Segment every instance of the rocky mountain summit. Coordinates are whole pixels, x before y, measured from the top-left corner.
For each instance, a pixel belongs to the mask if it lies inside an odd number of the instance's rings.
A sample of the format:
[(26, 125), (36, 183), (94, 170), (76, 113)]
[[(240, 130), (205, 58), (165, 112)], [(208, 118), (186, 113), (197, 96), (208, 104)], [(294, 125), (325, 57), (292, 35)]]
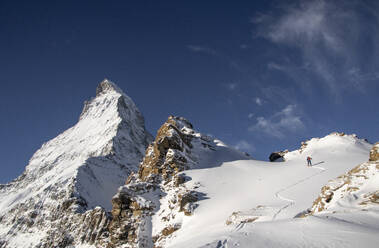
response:
[(103, 232), (98, 229), (99, 222), (106, 222), (107, 211), (111, 209), (111, 198), (116, 193), (119, 186), (123, 184), (130, 173), (138, 170), (138, 164), (142, 159), (145, 149), (152, 140), (152, 136), (146, 131), (144, 124), (144, 118), (132, 100), (126, 95), (113, 83), (108, 80), (103, 80), (96, 89), (96, 97), (86, 102), (77, 124), (43, 145), (32, 157), (23, 174), (12, 182), (0, 186), (0, 247), (25, 247), (24, 241), (28, 243), (28, 247), (64, 247), (77, 242), (92, 241)]

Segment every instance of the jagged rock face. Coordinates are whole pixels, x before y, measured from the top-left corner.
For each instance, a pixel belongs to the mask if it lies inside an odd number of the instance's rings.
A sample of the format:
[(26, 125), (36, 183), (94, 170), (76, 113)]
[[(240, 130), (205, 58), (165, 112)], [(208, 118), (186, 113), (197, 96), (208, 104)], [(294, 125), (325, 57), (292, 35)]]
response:
[(378, 161), (379, 159), (379, 142), (377, 142), (373, 147), (370, 152), (370, 159), (368, 160), (373, 161)]
[(150, 216), (156, 206), (151, 198), (144, 195), (154, 191), (156, 189), (148, 187), (151, 185), (141, 184), (130, 185), (122, 187), (112, 200), (113, 207), (112, 212), (112, 220), (109, 226), (110, 239), (108, 241), (108, 247), (151, 247), (151, 235), (149, 231)]
[[(183, 118), (170, 116), (158, 131), (155, 141), (148, 147), (144, 158), (137, 173), (133, 173), (128, 179), (125, 186), (120, 189), (113, 199), (112, 220), (110, 226), (110, 247), (163, 247), (166, 239), (181, 228), (181, 220), (183, 216), (191, 216), (197, 205), (197, 201), (203, 196), (194, 190), (185, 187), (184, 183), (190, 179), (180, 172), (198, 166), (201, 156), (214, 153), (216, 144), (212, 139), (193, 130), (192, 124)], [(239, 158), (244, 157), (239, 154)]]
[(144, 124), (144, 119), (132, 100), (127, 96), (112, 82), (105, 80), (99, 84), (96, 93), (96, 97), (86, 102), (77, 124), (55, 138), (46, 143), (34, 154), (22, 175), (9, 183), (0, 187), (0, 240), (6, 243), (6, 247), (19, 247), (15, 240), (25, 240), (30, 243), (30, 247), (63, 247), (83, 243), (95, 243), (106, 237), (110, 220), (110, 216), (106, 211), (111, 209), (111, 199), (131, 172), (136, 171), (146, 148), (152, 137), (146, 130)]
[[(193, 133), (192, 126), (188, 121), (183, 118), (170, 116), (158, 131), (155, 141), (146, 149), (146, 153), (144, 158), (137, 173), (133, 173), (128, 179), (125, 186), (121, 188), (112, 200), (112, 220), (109, 228), (111, 237), (109, 247), (116, 247), (122, 246), (129, 247), (152, 247), (157, 238), (152, 237), (150, 224), (151, 222), (151, 217), (160, 205), (159, 200), (169, 190), (175, 187), (179, 189), (181, 183), (185, 181), (178, 173), (188, 168), (192, 165), (197, 163), (191, 157), (191, 149), (192, 147), (191, 140), (195, 137), (190, 134)], [(181, 210), (185, 212), (183, 202), (188, 200), (188, 193), (184, 192), (176, 197), (182, 199), (175, 201)], [(179, 228), (178, 226), (167, 226), (161, 231), (163, 236), (167, 236)], [(195, 201), (192, 197), (191, 202)]]
[(153, 181), (157, 179), (156, 177), (160, 176), (166, 179), (172, 176), (176, 173), (189, 168), (188, 154), (189, 154), (192, 147), (191, 140), (192, 138), (190, 133), (186, 132), (192, 128), (192, 124), (183, 118), (175, 117), (170, 116), (165, 124), (164, 123), (158, 131), (155, 141), (147, 149), (145, 158), (141, 164), (138, 174), (138, 178), (143, 181)]
[(374, 159), (376, 158), (376, 154), (378, 147), (378, 143), (371, 149), (370, 156), (370, 160), (367, 162), (357, 166), (348, 172), (331, 181), (321, 189), (321, 193), (317, 199), (314, 202), (308, 214), (315, 214), (325, 212), (352, 211), (353, 209), (362, 210), (374, 209), (379, 210), (379, 191), (374, 182), (379, 180), (379, 161)]

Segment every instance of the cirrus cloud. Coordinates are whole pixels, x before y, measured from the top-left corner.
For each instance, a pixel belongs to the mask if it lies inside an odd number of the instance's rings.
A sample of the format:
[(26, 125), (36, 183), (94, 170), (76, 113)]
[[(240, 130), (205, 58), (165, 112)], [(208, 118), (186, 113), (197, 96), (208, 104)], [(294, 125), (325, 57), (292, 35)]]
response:
[(313, 85), (321, 85), (334, 96), (339, 96), (343, 90), (350, 89), (364, 91), (366, 85), (378, 79), (379, 51), (379, 4), (374, 2), (360, 1), (337, 1), (315, 0), (313, 1), (299, 1), (289, 6), (278, 8), (276, 12), (271, 14), (261, 14), (252, 19), (258, 30), (256, 35), (278, 45), (280, 49), (291, 49), (301, 56), (293, 60), (286, 58), (285, 62), (281, 62), (278, 53), (276, 61), (268, 63), (268, 68), (285, 74), (302, 85), (309, 78)]
[(249, 131), (255, 133), (262, 133), (262, 132), (266, 135), (277, 138), (284, 138), (288, 132), (293, 133), (304, 130), (305, 126), (300, 115), (296, 105), (290, 104), (280, 111), (267, 118), (261, 116), (256, 119), (256, 123), (248, 128)]
[(234, 147), (238, 150), (246, 152), (252, 152), (256, 151), (256, 149), (254, 145), (244, 140), (239, 140), (241, 141), (238, 141), (236, 145)]

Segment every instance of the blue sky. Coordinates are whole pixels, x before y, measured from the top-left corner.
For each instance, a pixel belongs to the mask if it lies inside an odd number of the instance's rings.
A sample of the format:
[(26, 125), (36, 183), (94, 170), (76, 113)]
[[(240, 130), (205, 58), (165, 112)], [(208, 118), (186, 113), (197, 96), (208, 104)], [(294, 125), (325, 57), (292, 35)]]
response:
[(147, 128), (153, 135), (170, 114), (186, 117), (202, 132), (214, 135), (228, 144), (250, 153), (253, 157), (266, 160), (272, 151), (298, 148), (301, 142), (312, 137), (320, 137), (334, 131), (354, 133), (373, 142), (379, 141), (378, 95), (379, 91), (379, 4), (375, 1), (352, 1), (112, 1), (0, 1), (0, 71), (1, 75), (0, 108), (0, 143), (1, 167), (0, 182), (4, 183), (18, 176), (24, 169), (33, 153), (45, 142), (75, 124), (82, 109), (84, 101), (95, 95), (95, 88), (102, 79), (108, 78), (117, 83), (135, 102), (145, 116)]

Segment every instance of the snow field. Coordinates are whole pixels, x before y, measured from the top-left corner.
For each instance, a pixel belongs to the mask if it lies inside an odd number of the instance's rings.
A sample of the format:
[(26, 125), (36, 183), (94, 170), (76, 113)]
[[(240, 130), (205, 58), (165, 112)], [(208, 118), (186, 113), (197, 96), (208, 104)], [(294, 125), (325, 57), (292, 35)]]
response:
[[(251, 160), (246, 160), (227, 162), (218, 167), (212, 167), (205, 169), (190, 170), (183, 173), (193, 179), (186, 184), (189, 188), (195, 184), (201, 185), (197, 190), (205, 195), (205, 199), (201, 200), (193, 216), (184, 218), (181, 229), (174, 234), (167, 247), (270, 247), (320, 247), (331, 244), (327, 247), (353, 247), (357, 242), (352, 242), (353, 237), (367, 240), (369, 246), (379, 239), (372, 236), (375, 230), (371, 229), (368, 233), (353, 224), (344, 226), (342, 222), (320, 217), (310, 217), (303, 219), (293, 218), (298, 214), (310, 208), (313, 202), (319, 196), (321, 187), (329, 181), (348, 171), (360, 163), (367, 161), (371, 145), (352, 136), (340, 136), (336, 134), (332, 134), (321, 139), (312, 139), (304, 150), (291, 152), (285, 155), (286, 162), (273, 163)], [(314, 167), (306, 167), (306, 158), (309, 154), (313, 159)], [(333, 231), (336, 227), (343, 230), (335, 236)], [(321, 238), (328, 238), (328, 242), (321, 240)], [(353, 231), (353, 235), (348, 234)]]

